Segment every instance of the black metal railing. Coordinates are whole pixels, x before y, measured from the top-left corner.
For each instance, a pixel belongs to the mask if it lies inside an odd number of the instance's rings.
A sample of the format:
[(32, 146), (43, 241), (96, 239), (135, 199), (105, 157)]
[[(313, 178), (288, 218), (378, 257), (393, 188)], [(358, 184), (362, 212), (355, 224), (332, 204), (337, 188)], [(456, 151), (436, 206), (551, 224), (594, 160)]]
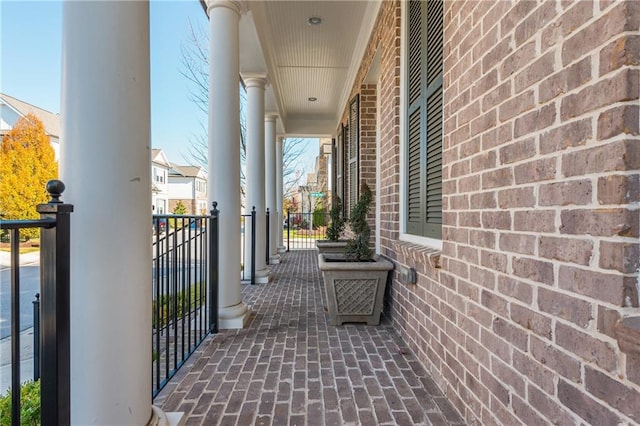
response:
[(266, 265), (270, 265), (270, 212), (268, 207), (266, 210), (266, 220), (265, 225), (266, 238), (265, 253), (266, 261)]
[(33, 347), (33, 380), (36, 381), (40, 379), (40, 346), (39, 342), (40, 334), (40, 294), (36, 292), (33, 302)]
[[(246, 282), (250, 282), (252, 285), (256, 283), (255, 280), (256, 265), (255, 261), (256, 257), (256, 235), (253, 229), (255, 229), (256, 217), (256, 211), (254, 206), (251, 213), (241, 215), (241, 281)], [(250, 238), (247, 238), (247, 229), (251, 229)], [(251, 261), (249, 265), (247, 265), (249, 258)], [(250, 274), (246, 274), (248, 270)]]
[(39, 318), (34, 318), (35, 336), (38, 340), (33, 348), (38, 348), (38, 359), (34, 369), (40, 378), (40, 412), (42, 425), (70, 425), (70, 338), (69, 328), (70, 254), (70, 215), (73, 211), (73, 206), (62, 202), (60, 197), (65, 188), (61, 181), (54, 180), (47, 182), (46, 189), (52, 199), (46, 204), (37, 205), (40, 220), (0, 220), (0, 229), (9, 231), (11, 245), (11, 390), (11, 424), (19, 425), (21, 412), (20, 341), (21, 326), (20, 321), (20, 230), (40, 228), (40, 281)]
[(214, 203), (210, 216), (175, 215), (153, 215), (154, 238), (153, 243), (152, 356), (153, 398), (157, 395), (207, 336), (218, 331), (218, 263), (219, 247), (218, 237), (219, 231), (217, 203)]
[(287, 251), (294, 250), (307, 250), (316, 248), (316, 240), (321, 239), (326, 239), (326, 229), (329, 222), (329, 217), (328, 213), (319, 211), (313, 212), (293, 212), (287, 211), (287, 216), (283, 227), (287, 242)]

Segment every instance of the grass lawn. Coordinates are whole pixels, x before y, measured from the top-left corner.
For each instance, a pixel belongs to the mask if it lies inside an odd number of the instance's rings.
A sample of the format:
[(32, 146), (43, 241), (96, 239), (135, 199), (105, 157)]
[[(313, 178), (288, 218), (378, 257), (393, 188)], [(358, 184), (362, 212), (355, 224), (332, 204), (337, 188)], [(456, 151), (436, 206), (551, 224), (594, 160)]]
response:
[[(39, 251), (40, 249), (39, 245), (39, 240), (29, 240), (31, 241), (21, 242), (19, 246), (19, 253), (22, 254)], [(2, 242), (4, 243), (0, 243), (0, 251), (7, 252), (11, 252), (11, 244), (7, 242), (6, 243)]]
[[(19, 252), (21, 254), (22, 254), (39, 251), (41, 249), (38, 247), (20, 247)], [(0, 247), (0, 251), (6, 252), (10, 252), (12, 250), (8, 247)]]
[[(325, 234), (323, 230), (313, 230), (310, 234), (308, 230), (298, 230), (290, 229), (289, 234), (290, 238), (316, 239), (324, 238)], [(283, 236), (286, 240), (287, 236), (287, 232), (286, 228), (283, 232)]]

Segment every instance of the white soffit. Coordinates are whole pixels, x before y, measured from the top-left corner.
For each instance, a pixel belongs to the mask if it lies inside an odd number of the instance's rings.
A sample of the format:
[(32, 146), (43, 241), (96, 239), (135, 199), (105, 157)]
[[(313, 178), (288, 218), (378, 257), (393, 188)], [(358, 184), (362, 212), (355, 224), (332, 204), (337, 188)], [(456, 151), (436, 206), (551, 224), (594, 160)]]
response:
[[(287, 134), (332, 135), (335, 131), (358, 69), (380, 6), (380, 1), (316, 1), (304, 0), (292, 1), (265, 0), (244, 2), (249, 12), (243, 14), (240, 25), (241, 55), (241, 73), (265, 72), (269, 81), (266, 102), (267, 110), (278, 111), (282, 121), (283, 129)], [(307, 20), (314, 15), (323, 19), (321, 25), (310, 25)], [(316, 102), (309, 102), (310, 97), (316, 98)]]

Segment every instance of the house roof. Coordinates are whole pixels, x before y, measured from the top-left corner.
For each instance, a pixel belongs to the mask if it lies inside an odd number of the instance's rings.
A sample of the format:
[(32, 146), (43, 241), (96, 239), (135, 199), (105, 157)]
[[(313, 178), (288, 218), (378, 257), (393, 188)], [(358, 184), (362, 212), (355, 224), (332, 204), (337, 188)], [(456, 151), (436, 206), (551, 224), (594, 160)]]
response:
[(172, 169), (169, 173), (174, 176), (193, 177), (197, 177), (201, 178), (206, 179), (207, 177), (205, 170), (201, 166), (180, 165), (172, 164)]
[(168, 160), (162, 149), (152, 149), (152, 162), (156, 163), (157, 164), (163, 165), (167, 167), (171, 167), (171, 163)]
[(60, 115), (43, 109), (2, 93), (0, 93), (0, 97), (4, 103), (5, 103), (17, 112), (22, 116), (32, 114), (38, 118), (43, 124), (47, 135), (59, 138), (60, 134)]

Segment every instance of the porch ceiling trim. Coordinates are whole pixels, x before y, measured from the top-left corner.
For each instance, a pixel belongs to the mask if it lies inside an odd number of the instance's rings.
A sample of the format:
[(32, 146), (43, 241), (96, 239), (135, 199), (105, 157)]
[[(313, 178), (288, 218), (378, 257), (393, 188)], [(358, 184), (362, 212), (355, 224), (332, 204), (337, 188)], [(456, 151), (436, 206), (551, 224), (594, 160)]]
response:
[[(324, 137), (335, 135), (372, 33), (382, 0), (360, 1), (245, 1), (241, 1), (243, 14), (240, 20), (240, 76), (259, 73), (265, 74), (269, 83), (265, 95), (265, 110), (279, 113), (277, 134)], [(316, 16), (318, 10), (333, 18), (320, 26), (312, 36), (305, 32), (301, 32), (301, 16)], [(307, 102), (307, 97), (317, 97), (317, 102)], [(300, 34), (300, 39), (295, 40), (296, 34)], [(348, 21), (354, 25), (344, 25)], [(350, 52), (346, 58), (345, 51)], [(309, 46), (306, 41), (312, 42)]]

